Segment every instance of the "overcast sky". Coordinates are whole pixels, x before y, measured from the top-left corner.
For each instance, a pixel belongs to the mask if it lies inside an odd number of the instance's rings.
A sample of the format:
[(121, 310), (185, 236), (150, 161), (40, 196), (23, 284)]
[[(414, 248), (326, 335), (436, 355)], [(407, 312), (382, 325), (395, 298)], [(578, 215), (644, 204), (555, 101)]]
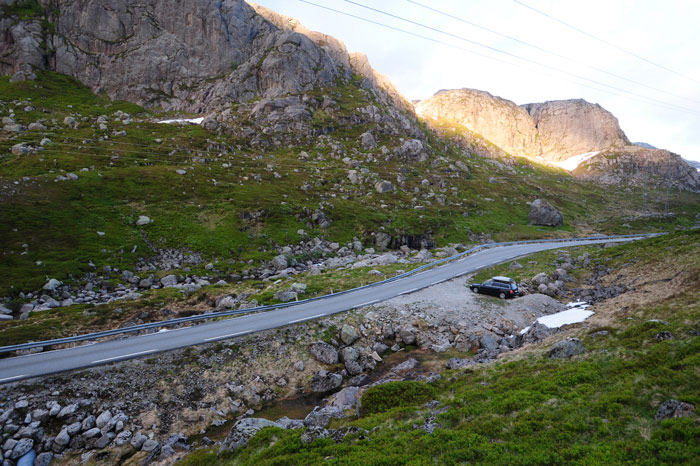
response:
[[(344, 42), (349, 50), (367, 54), (373, 67), (388, 76), (408, 99), (425, 99), (441, 89), (466, 88), (481, 89), (520, 104), (550, 100), (581, 98), (601, 105), (616, 116), (630, 140), (645, 142), (680, 154), (686, 158), (700, 161), (700, 65), (699, 0), (519, 0), (524, 3), (619, 47), (673, 71), (668, 71), (586, 36), (510, 0), (415, 0), (420, 3), (450, 14), (459, 19), (449, 18), (403, 0), (358, 0), (354, 1), (511, 54), (507, 55), (459, 39), (362, 8), (345, 0), (309, 0), (316, 3), (416, 33), (451, 45), (440, 44), (368, 23), (295, 0), (257, 0), (264, 6), (298, 19), (309, 28), (332, 35)], [(460, 19), (501, 33), (567, 58), (561, 58), (467, 24)], [(520, 60), (512, 55), (545, 64), (546, 68)], [(586, 65), (620, 76), (615, 77)]]

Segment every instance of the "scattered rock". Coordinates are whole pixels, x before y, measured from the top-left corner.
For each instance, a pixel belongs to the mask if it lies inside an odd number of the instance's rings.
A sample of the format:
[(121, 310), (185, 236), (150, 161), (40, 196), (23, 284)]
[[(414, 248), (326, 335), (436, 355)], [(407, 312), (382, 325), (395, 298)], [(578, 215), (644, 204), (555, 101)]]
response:
[(136, 222), (136, 225), (139, 226), (143, 226), (148, 224), (151, 223), (152, 220), (147, 216), (139, 216), (139, 217)]
[(662, 420), (671, 418), (686, 417), (691, 415), (695, 410), (695, 406), (689, 403), (678, 401), (679, 400), (670, 399), (661, 404), (655, 416), (655, 420)]
[(553, 345), (550, 348), (548, 353), (550, 358), (565, 358), (583, 353), (586, 351), (581, 342), (578, 338), (567, 338), (567, 339), (558, 341)]
[(344, 324), (341, 329), (340, 334), (341, 341), (346, 345), (350, 345), (359, 339), (359, 336), (355, 328), (348, 324)]
[(390, 192), (394, 190), (394, 187), (392, 183), (388, 181), (384, 180), (379, 180), (374, 186), (375, 190), (379, 193), (385, 193)]

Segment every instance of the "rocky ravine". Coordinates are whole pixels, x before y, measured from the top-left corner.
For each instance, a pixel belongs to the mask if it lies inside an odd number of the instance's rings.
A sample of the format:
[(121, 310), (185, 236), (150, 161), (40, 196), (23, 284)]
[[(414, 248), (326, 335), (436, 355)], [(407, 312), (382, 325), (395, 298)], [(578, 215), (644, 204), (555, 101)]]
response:
[[(559, 162), (574, 156), (594, 152), (600, 152), (573, 171), (575, 175), (609, 183), (617, 183), (624, 181), (635, 183), (657, 182), (661, 185), (669, 177), (675, 187), (696, 191), (700, 190), (700, 175), (678, 155), (664, 150), (640, 147), (632, 144), (622, 130), (616, 117), (599, 105), (589, 103), (581, 99), (526, 104), (519, 106), (511, 101), (492, 95), (487, 92), (471, 89), (441, 90), (430, 98), (416, 104), (417, 115), (435, 122), (468, 130), (462, 135), (470, 146), (478, 148), (482, 154), (502, 157), (508, 155), (525, 157), (546, 162)], [(647, 171), (661, 176), (649, 177)]]

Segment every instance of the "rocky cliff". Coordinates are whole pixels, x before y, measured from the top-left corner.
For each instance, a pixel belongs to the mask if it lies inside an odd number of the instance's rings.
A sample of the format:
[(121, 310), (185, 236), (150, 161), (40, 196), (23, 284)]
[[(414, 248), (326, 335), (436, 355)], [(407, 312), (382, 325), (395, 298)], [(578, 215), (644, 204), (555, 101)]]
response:
[(469, 89), (441, 90), (429, 99), (417, 103), (415, 107), (418, 114), (424, 118), (456, 124), (466, 128), (511, 154), (518, 156), (534, 156), (539, 155), (536, 128), (531, 117), (525, 109), (508, 100), (490, 94), (484, 91)]
[(538, 137), (538, 144), (532, 149), (539, 152), (547, 160), (560, 161), (576, 155), (615, 147), (619, 147), (631, 144), (622, 130), (616, 117), (599, 105), (589, 103), (582, 99), (569, 100), (527, 104), (523, 106), (533, 119)]
[[(638, 182), (665, 183), (668, 177), (674, 186), (695, 191), (700, 190), (700, 175), (679, 156), (664, 150), (633, 145), (622, 130), (616, 117), (599, 105), (580, 99), (527, 104), (522, 106), (483, 91), (469, 89), (442, 90), (430, 98), (415, 104), (417, 114), (433, 122), (441, 132), (455, 136), (460, 142), (481, 155), (494, 157), (519, 156), (546, 162), (559, 162), (581, 154), (601, 152), (572, 171), (577, 176), (599, 180), (604, 183)], [(658, 175), (648, 177), (647, 172)]]
[(14, 0), (5, 0), (0, 23), (0, 73), (15, 75), (15, 79), (26, 79), (37, 69), (47, 69), (75, 77), (95, 91), (151, 107), (196, 112), (207, 112), (256, 98), (272, 98), (334, 84), (341, 78), (349, 79), (355, 71), (366, 77), (366, 87), (399, 102), (404, 101), (388, 82), (372, 70), (364, 57), (349, 54), (342, 43), (335, 38), (308, 30), (293, 20), (239, 0), (196, 0), (189, 2), (101, 0), (44, 0), (29, 14), (22, 14)]

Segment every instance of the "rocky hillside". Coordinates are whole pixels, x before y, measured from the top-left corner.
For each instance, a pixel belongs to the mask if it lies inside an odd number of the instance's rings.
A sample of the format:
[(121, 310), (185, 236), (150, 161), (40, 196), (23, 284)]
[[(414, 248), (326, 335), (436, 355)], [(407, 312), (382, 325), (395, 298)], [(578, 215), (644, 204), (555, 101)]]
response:
[[(617, 118), (598, 104), (592, 104), (580, 99), (526, 104), (521, 106), (483, 91), (468, 89), (459, 89), (439, 92), (430, 98), (416, 104), (416, 113), (430, 121), (444, 134), (454, 136), (483, 155), (501, 157), (513, 156), (524, 157), (534, 160), (556, 163), (584, 154), (590, 154), (590, 162), (574, 166), (573, 174), (609, 184), (624, 182), (642, 183), (647, 181), (646, 167), (655, 172), (672, 174), (672, 184), (678, 188), (698, 191), (700, 177), (681, 157), (666, 151), (632, 144), (621, 129)], [(659, 182), (658, 176), (651, 181)], [(620, 156), (611, 157), (612, 152)]]
[[(195, 112), (208, 112), (257, 98), (274, 97), (330, 85), (357, 72), (366, 76), (367, 86), (379, 90), (389, 82), (375, 74), (363, 56), (348, 54), (343, 44), (338, 40), (283, 21), (281, 17), (259, 7), (254, 7), (241, 0), (200, 0), (176, 4), (160, 1), (81, 0), (69, 2), (43, 1), (17, 2), (9, 0), (3, 10), (0, 29), (5, 32), (0, 38), (0, 73), (14, 75), (16, 80), (31, 76), (36, 69), (51, 70), (74, 77), (95, 91), (150, 107)], [(21, 14), (26, 3), (34, 5), (28, 14)], [(390, 94), (398, 100), (401, 96), (391, 87)]]

